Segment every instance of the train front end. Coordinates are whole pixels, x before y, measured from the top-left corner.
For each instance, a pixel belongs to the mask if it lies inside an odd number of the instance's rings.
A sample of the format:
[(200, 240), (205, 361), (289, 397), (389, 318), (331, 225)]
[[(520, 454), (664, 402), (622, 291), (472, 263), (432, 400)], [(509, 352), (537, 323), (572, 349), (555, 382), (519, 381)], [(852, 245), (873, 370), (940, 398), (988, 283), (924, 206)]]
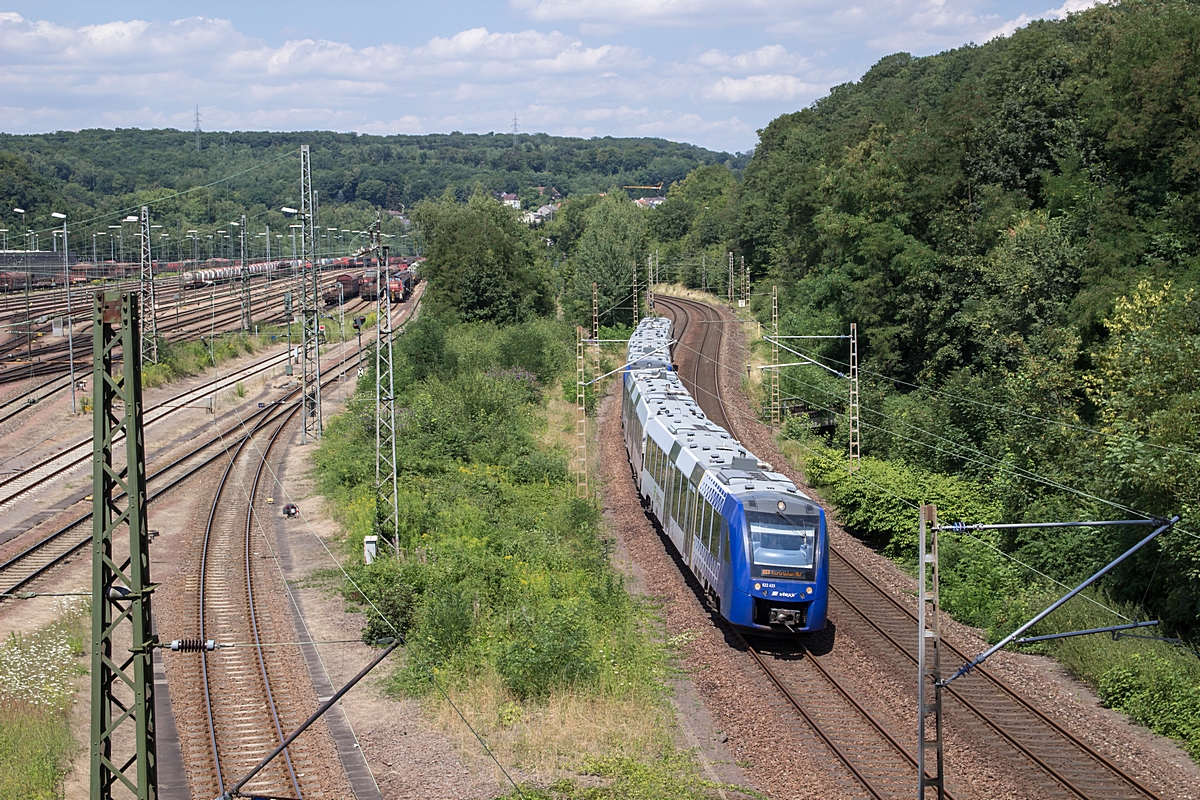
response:
[(759, 634), (788, 635), (819, 632), (826, 626), (828, 600), (827, 542), (824, 510), (798, 492), (768, 491), (739, 492), (739, 513), (735, 514), (731, 530), (734, 583), (728, 617), (734, 624)]

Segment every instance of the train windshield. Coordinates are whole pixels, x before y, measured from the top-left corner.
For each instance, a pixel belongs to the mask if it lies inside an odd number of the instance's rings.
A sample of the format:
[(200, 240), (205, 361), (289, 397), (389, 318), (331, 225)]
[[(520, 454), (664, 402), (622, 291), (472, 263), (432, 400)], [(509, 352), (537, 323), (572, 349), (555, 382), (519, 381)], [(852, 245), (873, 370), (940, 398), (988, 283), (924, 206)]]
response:
[(753, 571), (755, 577), (811, 580), (816, 544), (816, 533), (819, 522), (818, 517), (804, 517), (756, 512), (747, 512)]

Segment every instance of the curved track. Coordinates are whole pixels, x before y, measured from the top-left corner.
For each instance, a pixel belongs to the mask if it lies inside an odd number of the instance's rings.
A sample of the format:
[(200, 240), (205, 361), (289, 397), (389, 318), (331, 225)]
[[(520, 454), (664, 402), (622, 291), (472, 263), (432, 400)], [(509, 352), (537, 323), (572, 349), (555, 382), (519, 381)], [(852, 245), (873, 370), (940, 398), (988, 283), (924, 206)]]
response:
[[(1008, 762), (1042, 798), (1100, 798), (1148, 800), (1157, 796), (1120, 768), (1057, 724), (985, 668), (978, 668), (946, 689), (946, 715), (971, 722), (971, 728), (996, 756)], [(875, 719), (856, 699), (854, 683), (840, 681), (820, 664), (821, 657), (803, 648), (787, 651), (746, 642), (749, 652), (766, 674), (872, 798), (911, 796), (916, 784), (914, 730), (892, 730)], [(915, 673), (916, 616), (831, 545), (830, 579), (831, 607), (845, 633), (852, 627), (880, 655), (879, 669), (894, 674)], [(673, 335), (684, 348), (677, 351), (681, 377), (708, 416), (737, 436), (721, 397), (718, 375), (723, 322), (727, 321), (717, 309), (707, 304), (656, 294), (656, 304), (677, 323)], [(966, 662), (969, 656), (944, 640), (947, 651)], [(701, 335), (688, 330), (699, 323), (705, 327)]]
[[(200, 638), (253, 645), (206, 653), (182, 666), (187, 672), (195, 672), (197, 664), (204, 702), (204, 726), (191, 722), (180, 727), (181, 734), (195, 736), (197, 727), (207, 727), (207, 747), (188, 748), (188, 770), (193, 793), (200, 797), (219, 796), (286, 737), (261, 637), (271, 624), (254, 600), (254, 587), (261, 567), (256, 569), (255, 547), (270, 547), (256, 536), (254, 505), (258, 498), (259, 480), (272, 446), (300, 407), (294, 405), (278, 423), (259, 426), (234, 449), (214, 495), (204, 535), (198, 580), (196, 612)], [(295, 743), (261, 772), (245, 790), (258, 795), (303, 798), (300, 775), (292, 753), (306, 749), (302, 743)], [(294, 701), (288, 703), (290, 716), (303, 719), (305, 711)], [(266, 442), (247, 451), (247, 446), (259, 433), (267, 433)], [(311, 756), (304, 756), (303, 766), (311, 767)], [(277, 624), (271, 639), (280, 639)]]

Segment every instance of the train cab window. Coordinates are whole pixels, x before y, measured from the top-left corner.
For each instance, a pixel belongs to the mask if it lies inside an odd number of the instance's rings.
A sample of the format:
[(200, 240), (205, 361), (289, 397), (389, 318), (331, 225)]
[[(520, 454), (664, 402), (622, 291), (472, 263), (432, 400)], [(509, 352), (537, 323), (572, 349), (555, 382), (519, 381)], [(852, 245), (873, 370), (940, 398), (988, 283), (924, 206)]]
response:
[(719, 517), (719, 536), (718, 545), (720, 552), (721, 559), (726, 565), (731, 563), (729, 540), (729, 532), (728, 521), (723, 517)]
[(784, 578), (812, 580), (816, 542), (816, 533), (819, 522), (817, 517), (786, 515), (780, 513), (746, 512), (748, 526), (753, 577)]

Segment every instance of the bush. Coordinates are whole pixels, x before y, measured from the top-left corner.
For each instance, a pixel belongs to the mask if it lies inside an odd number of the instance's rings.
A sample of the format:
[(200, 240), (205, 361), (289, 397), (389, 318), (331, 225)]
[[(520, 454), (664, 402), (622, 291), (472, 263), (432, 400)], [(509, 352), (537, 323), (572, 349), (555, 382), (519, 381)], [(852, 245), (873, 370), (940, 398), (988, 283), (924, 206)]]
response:
[(541, 452), (534, 452), (520, 458), (511, 468), (510, 473), (514, 481), (521, 484), (542, 483), (546, 484), (566, 481), (568, 477), (568, 470), (566, 464), (561, 457)]
[[(377, 562), (355, 567), (343, 594), (366, 613), (365, 641), (393, 635), (392, 624), (408, 639), (408, 659), (394, 677), (392, 689), (417, 696), (430, 690), (430, 673), (452, 685), (489, 674), (518, 698), (536, 700), (565, 689), (654, 698), (663, 669), (661, 649), (647, 642), (640, 628), (647, 612), (635, 603), (608, 562), (599, 535), (600, 511), (590, 503), (575, 497), (562, 456), (539, 448), (535, 434), (538, 387), (555, 381), (570, 340), (553, 338), (567, 329), (555, 322), (538, 323), (522, 333), (490, 323), (428, 324), (426, 342), (405, 352), (406, 361), (424, 360), (426, 377), (398, 390), (398, 468), (400, 476), (400, 555), (381, 543)], [(364, 536), (375, 531), (373, 387), (371, 396), (351, 400), (348, 410), (328, 427), (316, 459), (319, 486), (334, 499), (348, 531), (348, 547), (357, 560)]]
[(1193, 759), (1200, 759), (1200, 666), (1192, 662), (1184, 665), (1160, 655), (1133, 653), (1121, 663), (1112, 666), (1099, 677), (1097, 688), (1106, 705), (1125, 713), (1138, 722), (1161, 734), (1181, 741)]
[(507, 688), (522, 699), (545, 697), (554, 688), (574, 686), (594, 679), (598, 672), (596, 664), (591, 660), (591, 647), (587, 633), (574, 610), (559, 606), (539, 618), (523, 619), (510, 639), (502, 647), (496, 662), (498, 670)]

